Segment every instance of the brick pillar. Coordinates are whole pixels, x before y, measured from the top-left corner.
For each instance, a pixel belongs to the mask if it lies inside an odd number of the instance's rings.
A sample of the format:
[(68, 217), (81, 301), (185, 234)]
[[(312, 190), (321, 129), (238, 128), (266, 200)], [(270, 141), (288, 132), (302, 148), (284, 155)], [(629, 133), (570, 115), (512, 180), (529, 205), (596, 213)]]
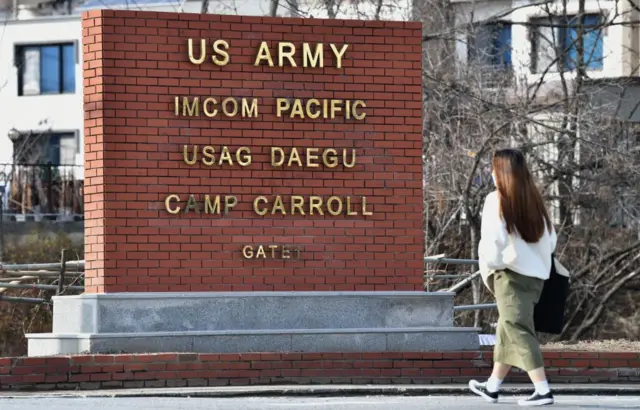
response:
[[(85, 125), (86, 293), (193, 291), (246, 291), (279, 290), (301, 291), (422, 290), (422, 268), (421, 27), (420, 23), (271, 18), (101, 10), (83, 15)], [(342, 111), (333, 118), (301, 119), (275, 115), (278, 97), (307, 103), (308, 99), (363, 100), (366, 119), (346, 118)], [(306, 165), (306, 148), (317, 149), (319, 167), (277, 167), (271, 163), (271, 147), (281, 147), (289, 159), (294, 146)], [(258, 99), (258, 116), (224, 116), (220, 102), (230, 96), (236, 101)], [(306, 41), (314, 52), (316, 43), (323, 43), (325, 67), (303, 67), (301, 52)], [(214, 42), (220, 38), (228, 44), (229, 64), (219, 66), (210, 60)], [(294, 68), (285, 57), (285, 67), (278, 67), (278, 42), (291, 42), (296, 48)], [(205, 145), (218, 161), (224, 146), (230, 148), (232, 163), (205, 165), (201, 159)], [(279, 194), (288, 213), (259, 215), (254, 208), (256, 197), (266, 198), (257, 207), (270, 209)], [(262, 41), (266, 41), (275, 65), (253, 65)], [(206, 59), (200, 66), (189, 61), (188, 41), (194, 39), (194, 59), (199, 57), (201, 39), (207, 40)], [(182, 97), (199, 97), (199, 115), (183, 115)], [(333, 148), (341, 161), (335, 168), (322, 163), (322, 153)], [(291, 215), (292, 196), (303, 198), (305, 215)], [(313, 196), (323, 202), (324, 215), (309, 215)], [(190, 154), (198, 145), (199, 159), (193, 166), (184, 161), (184, 146)], [(235, 155), (243, 146), (251, 150), (251, 165), (241, 166), (242, 156)], [(228, 196), (230, 212), (214, 213), (216, 195), (220, 195), (222, 209)], [(350, 156), (353, 149), (357, 161), (353, 167), (342, 164), (342, 149)], [(338, 50), (348, 43), (340, 69), (330, 43)], [(190, 207), (190, 194), (201, 212), (183, 212)], [(336, 212), (342, 203), (342, 213), (330, 216), (328, 201)], [(203, 109), (218, 108), (217, 115), (208, 117)], [(179, 115), (174, 114), (175, 97), (179, 97)], [(352, 211), (358, 215), (346, 215), (347, 200)], [(219, 104), (204, 101), (212, 96)]]

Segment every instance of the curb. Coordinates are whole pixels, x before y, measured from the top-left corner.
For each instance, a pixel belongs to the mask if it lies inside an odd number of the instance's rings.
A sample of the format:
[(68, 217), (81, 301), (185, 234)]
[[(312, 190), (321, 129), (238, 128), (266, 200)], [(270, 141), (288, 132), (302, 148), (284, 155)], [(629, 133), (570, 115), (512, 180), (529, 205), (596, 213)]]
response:
[[(165, 388), (131, 389), (84, 391), (34, 392), (0, 392), (0, 399), (39, 398), (117, 398), (162, 397), (212, 397), (223, 398), (246, 397), (291, 396), (360, 396), (364, 395), (387, 396), (399, 395), (410, 396), (418, 396), (441, 395), (466, 396), (472, 394), (466, 385), (420, 385), (416, 386), (388, 385), (364, 385), (360, 386), (346, 385), (322, 385), (318, 386), (269, 386), (235, 387)], [(619, 396), (640, 395), (640, 385), (597, 385), (560, 384), (553, 386), (554, 395), (610, 395)], [(527, 385), (504, 385), (501, 391), (506, 396), (513, 395), (530, 394), (533, 386)]]

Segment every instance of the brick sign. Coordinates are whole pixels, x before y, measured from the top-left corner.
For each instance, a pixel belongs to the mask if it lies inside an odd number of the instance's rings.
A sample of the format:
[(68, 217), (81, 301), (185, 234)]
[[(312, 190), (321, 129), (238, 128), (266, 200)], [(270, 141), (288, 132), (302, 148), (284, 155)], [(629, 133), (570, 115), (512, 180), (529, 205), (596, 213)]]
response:
[(85, 126), (86, 291), (90, 293), (178, 291), (345, 290), (417, 290), (422, 288), (421, 55), (421, 27), (419, 23), (270, 18), (100, 10), (83, 15)]

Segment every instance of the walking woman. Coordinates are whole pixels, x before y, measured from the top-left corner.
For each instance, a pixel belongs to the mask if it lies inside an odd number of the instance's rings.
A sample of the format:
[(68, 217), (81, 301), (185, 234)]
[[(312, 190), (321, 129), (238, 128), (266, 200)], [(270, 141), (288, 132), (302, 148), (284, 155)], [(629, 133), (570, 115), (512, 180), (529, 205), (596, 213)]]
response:
[(557, 237), (551, 220), (522, 153), (512, 148), (496, 151), (492, 160), (492, 174), (497, 190), (489, 194), (484, 203), (481, 226), (481, 238), (479, 246), (479, 265), (484, 282), (494, 295), (497, 303), (499, 317), (497, 329), (493, 371), (488, 381), (481, 383), (474, 380), (469, 383), (470, 390), (490, 402), (497, 403), (500, 384), (513, 366), (527, 372), (535, 387), (533, 395), (518, 402), (522, 406), (536, 406), (553, 404), (554, 400), (546, 378), (542, 353), (534, 328), (534, 308), (540, 297), (545, 280), (549, 278)]

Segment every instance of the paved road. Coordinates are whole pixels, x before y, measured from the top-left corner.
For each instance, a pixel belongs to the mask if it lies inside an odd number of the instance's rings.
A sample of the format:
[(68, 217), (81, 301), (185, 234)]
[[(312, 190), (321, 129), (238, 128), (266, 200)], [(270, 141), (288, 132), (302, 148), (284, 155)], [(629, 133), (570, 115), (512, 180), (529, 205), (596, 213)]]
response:
[[(478, 410), (517, 409), (517, 397), (505, 397), (499, 405), (490, 404), (474, 397), (437, 396), (423, 397), (380, 396), (338, 397), (324, 398), (304, 397), (264, 398), (116, 398), (0, 398), (0, 410), (86, 410), (90, 409), (103, 410), (227, 410), (235, 409), (254, 410), (286, 409), (291, 410), (303, 409), (308, 410), (322, 409), (341, 410), (380, 410), (469, 409)], [(556, 410), (593, 409), (640, 409), (640, 396), (615, 397), (609, 396), (562, 396), (557, 398), (556, 405), (548, 408)]]

